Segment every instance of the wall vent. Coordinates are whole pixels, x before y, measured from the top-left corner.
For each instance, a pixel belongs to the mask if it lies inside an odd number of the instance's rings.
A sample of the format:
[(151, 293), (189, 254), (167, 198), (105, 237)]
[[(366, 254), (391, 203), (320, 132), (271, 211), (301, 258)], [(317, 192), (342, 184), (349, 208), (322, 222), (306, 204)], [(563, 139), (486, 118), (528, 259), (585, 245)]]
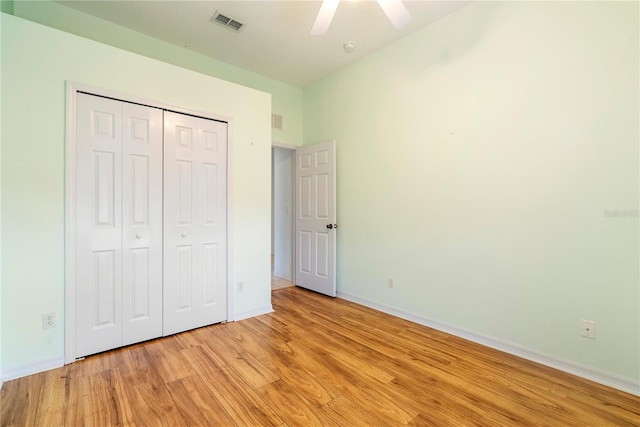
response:
[(276, 114), (272, 114), (272, 129), (277, 130), (282, 130), (283, 128), (283, 116), (281, 115)]
[(221, 11), (217, 11), (210, 20), (210, 22), (218, 24), (232, 31), (237, 32), (242, 28), (243, 28), (244, 24), (229, 16), (220, 12)]

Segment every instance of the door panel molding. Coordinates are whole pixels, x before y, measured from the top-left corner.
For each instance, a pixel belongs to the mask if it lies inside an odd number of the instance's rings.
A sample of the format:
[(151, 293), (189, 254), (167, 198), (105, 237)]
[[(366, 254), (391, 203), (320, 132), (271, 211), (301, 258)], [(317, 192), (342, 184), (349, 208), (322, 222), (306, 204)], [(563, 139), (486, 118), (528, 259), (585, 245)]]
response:
[[(165, 111), (164, 130), (164, 187), (165, 191), (164, 206), (164, 285), (163, 336), (227, 320), (225, 303), (227, 288), (222, 285), (226, 277), (225, 254), (216, 248), (226, 246), (226, 168), (227, 124)], [(181, 302), (178, 307), (174, 306), (176, 300)]]
[(334, 226), (336, 222), (336, 189), (335, 140), (296, 148), (295, 158), (295, 229), (296, 251), (295, 271), (296, 285), (334, 297), (336, 296), (336, 245), (337, 231)]
[[(76, 176), (78, 163), (77, 152), (77, 94), (83, 93), (161, 109), (217, 121), (226, 122), (228, 131), (226, 200), (227, 230), (227, 302), (227, 321), (234, 321), (233, 264), (233, 158), (233, 118), (195, 109), (191, 109), (158, 101), (71, 81), (66, 81), (66, 108), (65, 133), (66, 137), (65, 164), (65, 309), (64, 323), (65, 339), (64, 364), (73, 363), (76, 359), (76, 320), (75, 304), (77, 293), (76, 229), (78, 220), (76, 208), (78, 202), (76, 194), (78, 184)], [(139, 124), (133, 123), (130, 137), (144, 139), (144, 128)]]

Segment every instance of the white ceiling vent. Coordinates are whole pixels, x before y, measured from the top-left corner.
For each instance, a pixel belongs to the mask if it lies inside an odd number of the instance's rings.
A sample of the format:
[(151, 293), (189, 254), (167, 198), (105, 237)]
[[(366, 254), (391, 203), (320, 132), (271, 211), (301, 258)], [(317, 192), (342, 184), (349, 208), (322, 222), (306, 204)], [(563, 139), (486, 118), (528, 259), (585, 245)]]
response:
[(237, 32), (244, 26), (244, 24), (229, 16), (220, 12), (221, 11), (217, 11), (210, 20), (210, 22), (218, 24), (232, 31)]
[(272, 129), (277, 130), (282, 130), (283, 128), (283, 116), (281, 115), (276, 114), (272, 114)]

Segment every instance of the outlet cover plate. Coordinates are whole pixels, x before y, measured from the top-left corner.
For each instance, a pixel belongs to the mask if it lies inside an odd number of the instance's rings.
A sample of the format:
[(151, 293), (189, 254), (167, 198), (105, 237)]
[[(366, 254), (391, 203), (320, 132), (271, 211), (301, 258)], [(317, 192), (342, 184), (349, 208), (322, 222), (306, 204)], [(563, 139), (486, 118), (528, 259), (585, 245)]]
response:
[(581, 320), (580, 325), (581, 336), (592, 339), (595, 339), (595, 322), (590, 320)]
[(48, 329), (56, 327), (56, 317), (55, 313), (44, 313), (42, 316), (43, 325), (43, 329)]

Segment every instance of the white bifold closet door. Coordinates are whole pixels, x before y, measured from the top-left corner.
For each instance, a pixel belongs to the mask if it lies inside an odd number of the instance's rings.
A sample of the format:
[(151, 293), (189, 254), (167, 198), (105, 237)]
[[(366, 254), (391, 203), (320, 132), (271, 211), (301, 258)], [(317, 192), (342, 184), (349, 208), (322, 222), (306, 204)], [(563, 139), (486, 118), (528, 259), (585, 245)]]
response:
[(77, 177), (77, 201), (75, 213), (76, 233), (76, 357), (83, 356), (161, 336), (162, 328), (162, 110), (79, 93), (77, 99)]
[(227, 123), (219, 122), (165, 111), (164, 132), (164, 189), (164, 335), (170, 334), (227, 320), (227, 224), (226, 219)]

